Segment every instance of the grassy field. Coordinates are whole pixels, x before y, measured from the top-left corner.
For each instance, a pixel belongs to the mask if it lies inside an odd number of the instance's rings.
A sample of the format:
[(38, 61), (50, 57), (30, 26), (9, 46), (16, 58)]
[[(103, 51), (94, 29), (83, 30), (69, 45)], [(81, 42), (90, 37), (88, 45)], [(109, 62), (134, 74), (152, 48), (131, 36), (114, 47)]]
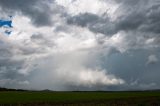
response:
[(71, 106), (77, 106), (75, 105), (82, 106), (93, 106), (91, 105), (98, 106), (106, 106), (106, 105), (110, 106), (114, 105), (115, 106), (120, 106), (118, 105), (125, 106), (135, 105), (142, 106), (152, 106), (150, 105), (160, 106), (160, 93), (159, 91), (155, 91), (137, 92), (43, 92), (19, 91), (2, 91), (4, 92), (0, 92), (0, 106), (17, 106), (15, 105), (22, 106), (52, 106), (56, 105)]

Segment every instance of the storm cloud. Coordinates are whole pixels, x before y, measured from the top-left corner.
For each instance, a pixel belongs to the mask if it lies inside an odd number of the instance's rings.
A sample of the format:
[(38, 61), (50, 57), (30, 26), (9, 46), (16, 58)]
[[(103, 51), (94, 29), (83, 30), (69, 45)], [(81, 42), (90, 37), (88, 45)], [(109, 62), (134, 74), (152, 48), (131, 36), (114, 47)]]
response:
[(13, 88), (34, 89), (70, 90), (106, 90), (151, 89), (158, 89), (160, 86), (159, 80), (160, 68), (159, 54), (160, 48), (159, 38), (160, 30), (160, 19), (159, 15), (160, 11), (160, 2), (157, 0), (99, 0), (45, 0), (47, 1), (39, 0), (0, 0), (0, 10), (2, 14), (0, 16), (2, 18), (12, 15), (13, 28), (10, 36), (0, 35), (0, 86)]
[[(31, 18), (32, 21), (34, 25), (39, 26), (50, 26), (54, 23), (53, 22), (52, 18), (51, 13), (53, 13), (53, 11), (51, 11), (51, 6), (50, 8), (49, 4), (54, 2), (54, 0), (48, 0), (45, 2), (42, 0), (39, 1), (35, 0), (28, 0), (30, 1), (24, 0), (19, 0), (15, 2), (14, 0), (2, 0), (0, 3), (1, 8), (1, 12), (6, 12), (4, 13), (9, 12), (11, 16), (12, 15), (16, 13), (20, 13)], [(57, 11), (59, 7), (55, 8), (54, 13), (57, 12)], [(53, 6), (52, 8), (57, 7), (55, 6), (57, 5), (52, 5)]]

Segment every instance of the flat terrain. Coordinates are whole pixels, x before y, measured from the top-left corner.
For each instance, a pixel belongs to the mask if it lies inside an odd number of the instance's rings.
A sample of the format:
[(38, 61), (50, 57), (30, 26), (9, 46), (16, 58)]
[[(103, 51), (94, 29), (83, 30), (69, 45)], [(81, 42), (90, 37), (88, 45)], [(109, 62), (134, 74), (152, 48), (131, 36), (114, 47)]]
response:
[(118, 106), (132, 106), (130, 105), (137, 106), (160, 106), (160, 91), (154, 91), (134, 92), (47, 92), (43, 91), (39, 92), (25, 91), (1, 91), (0, 94), (0, 106), (52, 106), (56, 105), (61, 106), (77, 106), (75, 105), (82, 106), (93, 106), (91, 105), (98, 106), (113, 106), (111, 105)]

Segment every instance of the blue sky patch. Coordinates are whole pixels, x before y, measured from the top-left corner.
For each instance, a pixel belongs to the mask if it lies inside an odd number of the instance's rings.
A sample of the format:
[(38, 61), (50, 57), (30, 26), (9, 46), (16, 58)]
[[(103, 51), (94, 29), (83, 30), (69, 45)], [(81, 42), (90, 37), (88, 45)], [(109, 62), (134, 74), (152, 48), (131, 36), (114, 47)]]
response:
[[(10, 28), (13, 28), (12, 24), (12, 20), (10, 20), (0, 19), (0, 29), (1, 31), (0, 32), (6, 35), (10, 35), (12, 33), (12, 29)], [(10, 18), (12, 18), (11, 16)]]
[(4, 27), (3, 26), (12, 28), (12, 21), (0, 20), (0, 27)]

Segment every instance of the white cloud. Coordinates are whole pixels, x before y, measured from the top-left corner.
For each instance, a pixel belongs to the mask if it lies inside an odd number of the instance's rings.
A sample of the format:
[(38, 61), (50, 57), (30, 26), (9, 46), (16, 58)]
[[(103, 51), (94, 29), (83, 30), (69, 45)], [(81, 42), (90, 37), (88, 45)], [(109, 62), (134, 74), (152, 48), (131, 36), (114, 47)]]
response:
[[(58, 90), (68, 89), (67, 88), (67, 86), (72, 86), (89, 87), (93, 88), (97, 86), (103, 86), (118, 85), (125, 84), (125, 82), (124, 80), (113, 75), (108, 73), (107, 72), (106, 70), (102, 70), (98, 68), (97, 69), (99, 62), (99, 54), (95, 53), (90, 54), (87, 50), (87, 52), (79, 51), (71, 51), (73, 52), (63, 53), (55, 53), (48, 57), (39, 59), (36, 61), (34, 62), (36, 63), (38, 62), (36, 77), (34, 76), (30, 78), (32, 80), (31, 84), (33, 84), (32, 88), (33, 87), (37, 88), (38, 86), (42, 86), (42, 87), (54, 85), (51, 88), (56, 90), (57, 88), (55, 87), (59, 87)], [(46, 77), (44, 77), (44, 72)], [(41, 83), (38, 82), (41, 81)], [(45, 84), (50, 84), (48, 85)]]
[(81, 83), (80, 84), (89, 86), (93, 86), (98, 84), (99, 85), (115, 85), (124, 84), (124, 81), (121, 79), (116, 78), (114, 75), (107, 74), (105, 70), (92, 70), (89, 69), (81, 71), (79, 75), (80, 75), (79, 78), (79, 83), (77, 83), (77, 84)]
[(153, 55), (148, 56), (148, 59), (147, 64), (153, 64), (158, 62), (159, 61), (157, 56), (152, 54)]
[[(49, 19), (48, 21), (42, 22), (44, 19), (40, 17), (44, 12), (41, 7), (43, 3), (34, 8), (40, 13), (36, 14), (31, 14), (28, 10), (18, 9), (16, 5), (14, 10), (22, 10), (14, 13), (16, 14), (13, 18), (13, 33), (9, 36), (0, 35), (0, 76), (0, 85), (9, 85), (12, 87), (18, 87), (38, 89), (38, 88), (43, 89), (66, 90), (68, 86), (85, 87), (89, 87), (93, 88), (99, 86), (108, 87), (106, 86), (126, 84), (129, 78), (130, 79), (129, 75), (139, 77), (137, 75), (137, 71), (141, 70), (146, 61), (136, 67), (137, 70), (133, 72), (129, 66), (133, 66), (140, 61), (141, 51), (146, 55), (143, 50), (154, 51), (155, 47), (159, 47), (159, 40), (156, 34), (152, 34), (155, 32), (157, 33), (158, 29), (152, 32), (148, 33), (145, 32), (139, 23), (143, 23), (141, 15), (130, 14), (126, 13), (119, 8), (119, 6), (126, 10), (123, 3), (117, 3), (112, 0), (57, 0), (53, 3), (47, 3), (46, 9), (49, 9), (49, 12), (46, 11), (45, 19)], [(147, 64), (155, 63), (159, 62), (158, 55), (150, 55), (147, 60)], [(67, 17), (80, 16), (81, 21), (77, 17), (78, 26), (76, 22), (72, 24), (67, 23)], [(140, 84), (141, 80), (142, 79), (136, 78), (134, 79), (140, 79), (130, 84), (132, 87)], [(131, 57), (128, 57), (126, 53), (131, 53), (132, 56), (138, 55), (139, 57), (136, 61)], [(128, 63), (123, 66), (119, 66), (124, 58)], [(89, 24), (93, 27), (92, 31), (88, 26)], [(147, 29), (149, 25), (144, 24)], [(91, 17), (96, 18), (90, 21)], [(113, 53), (113, 52), (118, 54), (107, 55)], [(85, 15), (87, 19), (83, 20)], [(132, 6), (128, 6), (133, 10)], [(11, 85), (10, 80), (13, 80)], [(51, 8), (47, 7), (51, 5)], [(29, 10), (35, 12), (35, 10)], [(120, 12), (117, 14), (114, 12)], [(116, 17), (119, 15), (119, 18)]]
[(113, 14), (118, 7), (114, 2), (114, 1), (109, 0), (108, 2), (107, 2), (103, 0), (94, 0), (94, 3), (93, 0), (56, 0), (56, 4), (57, 3), (60, 5), (64, 6), (65, 9), (67, 9), (67, 12), (72, 15), (76, 15), (82, 13), (90, 13), (94, 14), (101, 15), (107, 12), (107, 14), (113, 15)]
[(118, 32), (118, 33), (110, 37), (106, 37), (104, 41), (104, 46), (107, 48), (114, 48), (118, 51), (122, 53), (126, 52), (129, 48), (130, 48), (128, 43), (129, 43), (126, 38), (127, 38), (126, 34), (123, 32)]
[[(117, 85), (123, 84), (126, 82), (122, 79), (118, 78), (112, 74), (108, 74), (105, 69), (101, 69), (100, 60), (101, 55), (102, 51), (97, 39), (97, 34), (94, 33), (85, 28), (80, 27), (76, 26), (71, 26), (66, 24), (63, 19), (58, 16), (55, 16), (55, 18), (59, 17), (55, 24), (51, 27), (37, 27), (31, 24), (31, 20), (27, 17), (20, 15), (22, 14), (17, 14), (13, 19), (14, 31), (11, 36), (5, 38), (9, 45), (12, 45), (12, 56), (10, 59), (13, 61), (23, 61), (21, 68), (15, 68), (17, 73), (24, 76), (29, 78), (29, 82), (24, 79), (15, 86), (23, 85), (23, 88), (33, 88), (37, 89), (42, 85), (42, 89), (46, 87), (53, 89), (64, 89), (68, 86), (83, 86), (88, 87), (88, 86), (92, 87), (100, 85), (104, 86)], [(55, 29), (60, 26), (62, 27), (65, 26), (66, 31), (64, 30), (58, 31)], [(32, 75), (30, 74), (36, 72), (36, 74)], [(44, 78), (44, 76), (45, 75), (48, 77)]]

